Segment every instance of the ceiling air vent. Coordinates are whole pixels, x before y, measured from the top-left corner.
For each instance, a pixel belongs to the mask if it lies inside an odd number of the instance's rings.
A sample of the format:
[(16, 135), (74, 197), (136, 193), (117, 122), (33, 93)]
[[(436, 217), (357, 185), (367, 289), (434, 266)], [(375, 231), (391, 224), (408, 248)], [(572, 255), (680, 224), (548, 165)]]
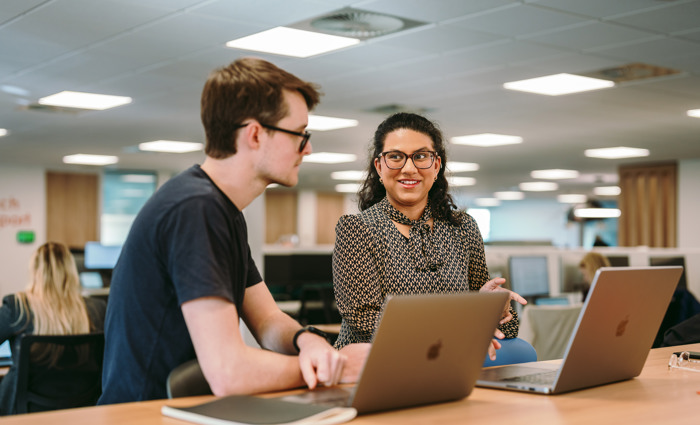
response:
[(366, 40), (420, 26), (426, 23), (395, 16), (351, 8), (346, 8), (291, 25), (292, 28)]
[(618, 83), (637, 82), (637, 81), (654, 79), (682, 75), (682, 72), (674, 69), (641, 63), (631, 63), (617, 67), (604, 69), (584, 74), (583, 75), (590, 77), (608, 80)]

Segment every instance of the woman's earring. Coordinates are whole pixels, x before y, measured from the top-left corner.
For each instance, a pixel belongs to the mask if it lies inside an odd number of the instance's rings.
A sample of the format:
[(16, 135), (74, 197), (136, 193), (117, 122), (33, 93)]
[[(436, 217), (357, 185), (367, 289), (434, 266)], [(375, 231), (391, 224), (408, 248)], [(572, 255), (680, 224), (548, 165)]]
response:
[(379, 183), (383, 185), (383, 181), (381, 177), (379, 179)]

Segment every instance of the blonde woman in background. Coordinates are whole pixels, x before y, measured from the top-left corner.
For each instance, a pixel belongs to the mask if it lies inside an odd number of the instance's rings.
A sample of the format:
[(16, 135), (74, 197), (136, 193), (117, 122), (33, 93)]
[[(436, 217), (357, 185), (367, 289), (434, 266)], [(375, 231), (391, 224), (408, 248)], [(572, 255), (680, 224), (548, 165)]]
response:
[(584, 284), (582, 289), (583, 297), (583, 301), (585, 301), (593, 279), (597, 270), (602, 267), (610, 267), (611, 265), (608, 259), (600, 253), (594, 252), (588, 252), (582, 259), (579, 265), (581, 271), (584, 279)]
[[(0, 415), (12, 414), (16, 412), (15, 393), (17, 382), (17, 368), (20, 337), (25, 334), (52, 335), (82, 334), (103, 330), (106, 303), (98, 299), (82, 297), (80, 293), (80, 282), (74, 259), (67, 246), (56, 242), (49, 242), (40, 246), (34, 253), (30, 262), (30, 281), (25, 291), (4, 297), (0, 311), (0, 342), (10, 339), (13, 360), (13, 364), (7, 374), (0, 383)], [(51, 353), (44, 353), (45, 357), (50, 357)]]

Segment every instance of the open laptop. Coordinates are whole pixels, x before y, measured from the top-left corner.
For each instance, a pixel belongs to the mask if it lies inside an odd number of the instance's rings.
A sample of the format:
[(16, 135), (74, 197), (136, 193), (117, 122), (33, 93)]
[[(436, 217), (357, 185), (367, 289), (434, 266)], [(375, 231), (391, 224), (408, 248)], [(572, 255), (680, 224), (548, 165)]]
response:
[(461, 399), (469, 395), (472, 391), (486, 356), (487, 350), (508, 299), (507, 292), (493, 293), (467, 293), (393, 296), (387, 300), (369, 354), (357, 383), (353, 388), (334, 387), (312, 390), (299, 394), (281, 397), (285, 401), (352, 407), (360, 414), (379, 411)]
[(600, 268), (595, 275), (587, 298), (583, 306), (562, 360), (558, 362), (536, 362), (483, 369), (476, 386), (548, 394), (557, 394), (634, 378), (640, 374), (683, 270), (680, 266), (666, 267), (610, 267)]
[(11, 366), (13, 362), (12, 360), (10, 343), (9, 339), (3, 342), (0, 346), (0, 367), (4, 367)]

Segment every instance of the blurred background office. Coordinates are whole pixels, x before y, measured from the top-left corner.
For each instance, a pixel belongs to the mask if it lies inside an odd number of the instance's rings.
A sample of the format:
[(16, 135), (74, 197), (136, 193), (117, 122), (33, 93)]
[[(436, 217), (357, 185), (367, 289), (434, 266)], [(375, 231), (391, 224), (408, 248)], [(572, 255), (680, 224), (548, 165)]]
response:
[[(281, 301), (295, 301), (289, 309), (299, 312), (299, 299), (307, 297), (328, 308), (328, 276), (306, 276), (329, 259), (337, 217), (356, 211), (354, 196), (373, 129), (392, 111), (422, 112), (438, 123), (450, 141), (448, 170), (455, 200), (479, 221), (491, 274), (504, 276), (535, 299), (568, 298), (584, 280), (577, 264), (598, 238), (609, 246), (594, 249), (629, 265), (649, 265), (654, 261), (684, 263), (686, 288), (700, 293), (700, 225), (695, 218), (700, 202), (696, 195), (700, 172), (700, 0), (614, 2), (561, 0), (430, 1), (384, 0), (347, 1), (285, 0), (248, 2), (225, 0), (27, 0), (4, 2), (0, 12), (0, 232), (0, 296), (24, 287), (24, 265), (38, 245), (49, 239), (67, 243), (76, 255), (85, 291), (107, 296), (112, 263), (138, 209), (162, 182), (201, 159), (204, 136), (199, 119), (199, 96), (208, 72), (244, 55), (260, 56), (322, 86), (325, 96), (309, 123), (314, 154), (304, 159), (297, 188), (272, 187), (246, 210), (253, 251)], [(288, 40), (297, 34), (330, 35), (342, 43), (332, 51), (256, 51), (248, 37), (270, 30)], [(64, 91), (108, 95), (107, 104), (60, 103)], [(548, 76), (588, 84), (584, 88), (527, 86)], [(288, 47), (319, 47), (309, 40), (290, 42)], [(326, 308), (316, 321), (333, 316)]]

